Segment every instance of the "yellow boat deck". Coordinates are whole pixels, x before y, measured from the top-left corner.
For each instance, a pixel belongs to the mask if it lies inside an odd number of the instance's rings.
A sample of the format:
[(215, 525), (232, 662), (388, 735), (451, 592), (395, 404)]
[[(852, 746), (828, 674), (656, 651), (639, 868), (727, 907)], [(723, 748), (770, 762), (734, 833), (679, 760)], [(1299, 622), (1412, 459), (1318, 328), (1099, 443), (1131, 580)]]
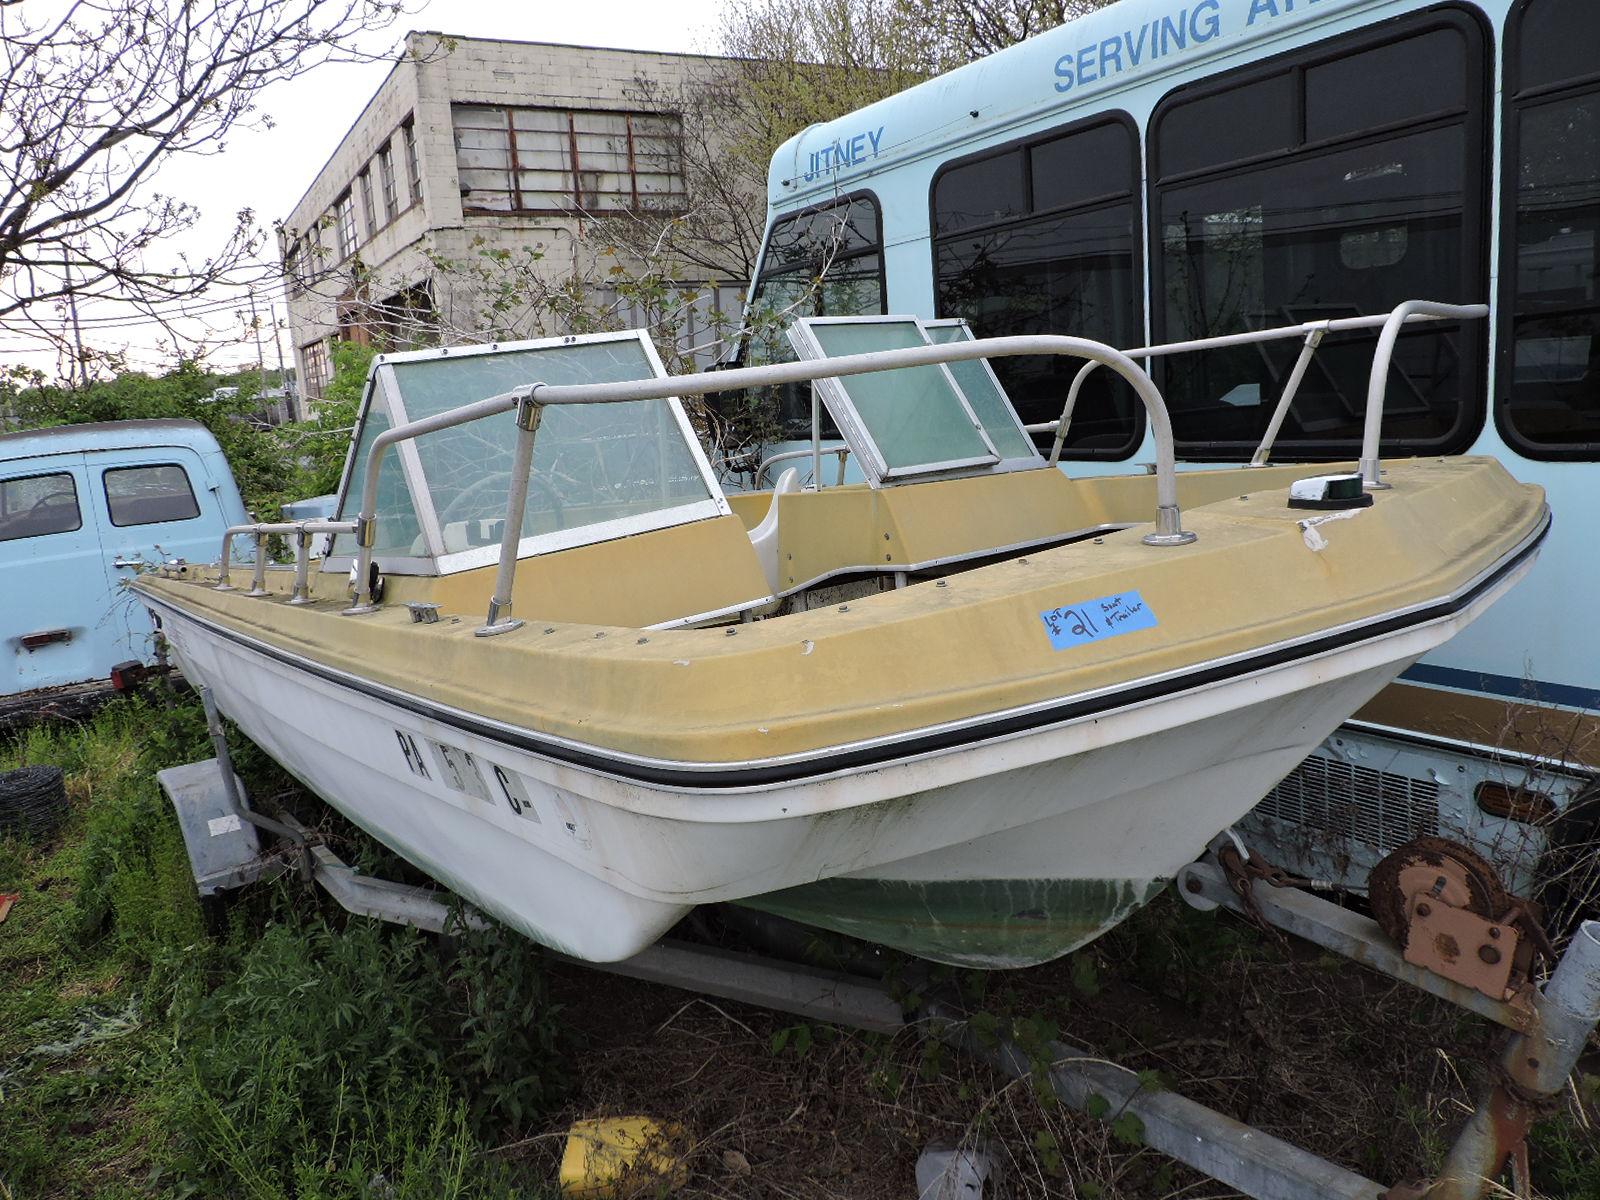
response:
[[(884, 576), (886, 588), (823, 607), (701, 628), (649, 629), (654, 625), (763, 601), (771, 593), (745, 529), (764, 517), (771, 494), (735, 498), (729, 515), (523, 560), (512, 604), (524, 627), (492, 638), (475, 637), (493, 585), (493, 566), (440, 577), (390, 575), (380, 611), (349, 617), (346, 573), (313, 574), (313, 603), (290, 606), (291, 569), (268, 570), (266, 598), (215, 589), (216, 568), (189, 567), (136, 584), (152, 599), (299, 658), (516, 726), (630, 755), (690, 763), (750, 762), (904, 733), (1178, 671), (1452, 598), (1504, 562), (1547, 519), (1541, 489), (1518, 484), (1491, 458), (1386, 462), (1390, 490), (1375, 493), (1373, 506), (1328, 514), (1287, 507), (1289, 482), (1336, 468), (1299, 466), (1186, 472), (1179, 479), (1185, 525), (1199, 540), (1179, 548), (1143, 545), (1156, 493), (1151, 475), (1080, 479), (1038, 470), (887, 488), (845, 487), (778, 497), (780, 593), (816, 580)], [(1042, 615), (1135, 593), (1149, 616), (1132, 630), (1055, 646)], [(439, 604), (438, 624), (413, 624), (406, 600)]]

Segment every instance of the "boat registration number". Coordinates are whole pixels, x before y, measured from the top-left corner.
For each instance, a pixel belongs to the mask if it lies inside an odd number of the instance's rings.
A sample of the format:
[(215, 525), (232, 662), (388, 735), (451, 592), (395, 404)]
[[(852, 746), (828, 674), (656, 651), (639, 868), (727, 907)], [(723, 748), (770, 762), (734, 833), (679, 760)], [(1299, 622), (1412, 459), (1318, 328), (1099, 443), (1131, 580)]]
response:
[(1157, 627), (1157, 617), (1136, 590), (1087, 600), (1039, 612), (1039, 616), (1053, 649), (1060, 650), (1144, 629)]
[(416, 738), (408, 732), (396, 729), (395, 733), (401, 752), (413, 774), (432, 782), (436, 771), (440, 781), (452, 790), (494, 804), (498, 795), (515, 815), (539, 824), (541, 820), (520, 778), (497, 764), (489, 763), (489, 769), (494, 785), (492, 791), (478, 760), (467, 750), (429, 738), (422, 741), (432, 752), (433, 767), (431, 771)]

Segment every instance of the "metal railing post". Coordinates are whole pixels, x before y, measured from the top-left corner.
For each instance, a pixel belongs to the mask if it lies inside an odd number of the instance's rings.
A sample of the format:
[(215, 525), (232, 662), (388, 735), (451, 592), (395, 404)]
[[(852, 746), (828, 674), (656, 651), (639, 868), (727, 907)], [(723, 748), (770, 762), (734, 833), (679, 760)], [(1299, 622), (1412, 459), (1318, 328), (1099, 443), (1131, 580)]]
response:
[(1369, 377), (1362, 448), (1359, 467), (1365, 489), (1382, 490), (1391, 486), (1381, 481), (1379, 446), (1388, 375), (1395, 345), (1404, 325), (1415, 316), (1463, 319), (1488, 317), (1488, 305), (1457, 305), (1418, 300), (1410, 300), (1397, 305), (1383, 324)]
[(514, 409), (530, 389), (522, 386), (509, 392), (389, 429), (375, 437), (369, 451), (355, 531), (358, 551), (355, 590), (351, 606), (343, 611), (344, 615), (358, 615), (378, 610), (371, 593), (371, 570), (376, 539), (376, 510), (379, 470), (384, 452), (393, 444)]
[(814, 380), (810, 385), (811, 397), (811, 453), (813, 461), (813, 486), (818, 491), (822, 490), (821, 473), (821, 435), (819, 390)]
[(516, 412), (517, 438), (494, 588), (488, 607), (485, 624), (473, 632), (480, 637), (494, 636), (521, 627), (524, 622), (511, 616), (512, 600), (519, 547), (531, 471), (534, 446), (544, 407), (535, 397), (542, 384), (534, 384), (518, 402)]
[(1316, 350), (1328, 330), (1328, 321), (1318, 323), (1307, 332), (1302, 349), (1296, 361), (1262, 439), (1248, 466), (1253, 467), (1265, 467), (1273, 445)]
[(251, 529), (254, 536), (255, 560), (251, 591), (245, 592), (246, 596), (257, 597), (267, 595), (268, 591), (265, 587), (266, 559), (266, 534), (259, 525)]
[(296, 545), (296, 561), (294, 582), (289, 603), (299, 605), (311, 602), (309, 583), (310, 540), (312, 535), (307, 531), (302, 523), (295, 533)]
[(226, 529), (223, 538), (218, 580), (214, 590), (234, 590), (230, 580), (230, 568), (233, 537), (237, 534), (253, 532), (253, 525), (231, 526)]
[(1080, 392), (1086, 378), (1100, 365), (1092, 360), (1085, 362), (1075, 375), (1069, 387), (1069, 391), (1060, 416), (1057, 421), (1055, 435), (1048, 461), (1049, 465), (1054, 466), (1058, 465), (1060, 456)]

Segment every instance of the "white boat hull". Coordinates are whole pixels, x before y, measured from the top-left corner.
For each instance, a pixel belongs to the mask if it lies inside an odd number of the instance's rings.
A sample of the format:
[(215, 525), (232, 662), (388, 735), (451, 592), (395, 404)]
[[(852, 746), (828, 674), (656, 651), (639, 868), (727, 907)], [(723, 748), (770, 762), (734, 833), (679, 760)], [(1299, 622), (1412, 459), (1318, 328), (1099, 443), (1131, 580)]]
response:
[[(464, 898), (548, 947), (595, 962), (625, 959), (655, 941), (695, 905), (757, 897), (834, 879), (947, 883), (1011, 880), (1095, 881), (1127, 888), (1131, 902), (1110, 907), (1056, 954), (1108, 927), (1199, 854), (1210, 837), (1238, 819), (1342, 721), (1417, 658), (1447, 640), (1521, 577), (1525, 561), (1452, 614), (1262, 669), (1202, 683), (1208, 663), (1192, 670), (1196, 685), (1084, 717), (938, 751), (789, 781), (732, 789), (644, 783), (533, 753), (489, 731), (424, 715), (407, 697), (341, 680), (158, 600), (149, 600), (187, 678), (211, 688), (220, 708), (272, 757), (351, 820)], [(946, 956), (977, 965), (1016, 965), (1015, 955), (976, 952)]]

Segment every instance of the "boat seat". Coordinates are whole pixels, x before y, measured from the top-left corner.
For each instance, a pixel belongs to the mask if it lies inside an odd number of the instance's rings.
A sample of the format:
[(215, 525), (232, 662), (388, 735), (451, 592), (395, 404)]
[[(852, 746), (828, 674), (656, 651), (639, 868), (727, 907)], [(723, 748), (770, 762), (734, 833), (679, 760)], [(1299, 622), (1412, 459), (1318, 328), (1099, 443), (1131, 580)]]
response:
[(798, 469), (790, 467), (783, 472), (775, 485), (766, 515), (748, 534), (768, 583), (769, 589), (774, 593), (779, 592), (778, 539), (780, 497), (800, 490)]

